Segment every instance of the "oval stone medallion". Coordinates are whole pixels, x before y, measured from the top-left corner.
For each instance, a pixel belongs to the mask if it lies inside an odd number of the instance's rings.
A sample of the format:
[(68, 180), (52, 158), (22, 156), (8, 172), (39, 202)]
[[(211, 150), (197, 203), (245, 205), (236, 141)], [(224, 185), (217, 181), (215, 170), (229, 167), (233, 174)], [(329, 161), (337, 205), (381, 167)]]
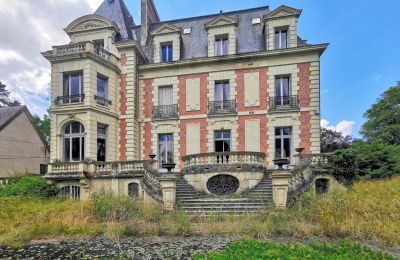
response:
[(238, 190), (239, 186), (239, 182), (237, 178), (233, 176), (229, 175), (216, 175), (208, 180), (207, 183), (207, 188), (210, 193), (218, 195), (226, 195), (234, 193)]

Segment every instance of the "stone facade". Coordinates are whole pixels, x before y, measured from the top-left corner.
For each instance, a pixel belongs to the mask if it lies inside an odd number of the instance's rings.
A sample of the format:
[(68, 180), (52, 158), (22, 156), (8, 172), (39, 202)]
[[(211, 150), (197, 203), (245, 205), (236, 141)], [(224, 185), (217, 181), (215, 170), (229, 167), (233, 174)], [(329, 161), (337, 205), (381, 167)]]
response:
[[(71, 39), (70, 45), (58, 46), (43, 54), (52, 64), (51, 96), (54, 102), (51, 107), (51, 163), (62, 162), (66, 160), (65, 128), (72, 122), (79, 122), (85, 128), (81, 161), (98, 161), (100, 135), (106, 140), (105, 162), (121, 161), (148, 160), (151, 153), (160, 157), (159, 134), (171, 134), (172, 161), (177, 165), (175, 171), (180, 172), (184, 167), (181, 158), (190, 154), (216, 152), (215, 131), (230, 130), (229, 151), (246, 152), (260, 152), (265, 154), (264, 167), (275, 168), (272, 161), (276, 156), (275, 128), (282, 127), (291, 128), (290, 145), (290, 160), (295, 148), (303, 147), (306, 154), (319, 153), (319, 122), (320, 118), (319, 73), (320, 56), (326, 48), (327, 44), (311, 45), (297, 37), (297, 23), (301, 10), (282, 6), (272, 12), (266, 7), (166, 22), (161, 22), (152, 0), (142, 0), (142, 26), (135, 25), (121, 1), (110, 3), (104, 2), (95, 14), (82, 17), (72, 22), (66, 30)], [(73, 73), (81, 73), (84, 98), (78, 102), (56, 102), (65, 99), (65, 76)], [(289, 77), (289, 93), (284, 94), (299, 100), (294, 107), (292, 103), (277, 108), (270, 100), (276, 99), (276, 79), (281, 76)], [(87, 186), (91, 190), (106, 189), (107, 184), (119, 194), (126, 194), (126, 181), (105, 180), (93, 181)], [(288, 30), (288, 48), (276, 50), (273, 45), (276, 28)], [(217, 85), (222, 83), (230, 86), (223, 102), (229, 100), (229, 112), (225, 113), (220, 104), (221, 93), (216, 93)], [(227, 53), (219, 57), (215, 51), (215, 41), (222, 35), (228, 39)], [(107, 79), (107, 93), (101, 103), (95, 96), (99, 95), (98, 79)], [(165, 42), (172, 45), (173, 61), (163, 62), (162, 47)], [(241, 190), (250, 188), (263, 177), (245, 174), (245, 181), (249, 180), (248, 184), (241, 184)], [(166, 106), (164, 101), (160, 104), (160, 87), (169, 87), (173, 90), (166, 98), (172, 103)], [(107, 127), (106, 137), (98, 133), (99, 125)], [(156, 116), (157, 109), (166, 114)], [(212, 104), (217, 111), (211, 112)]]

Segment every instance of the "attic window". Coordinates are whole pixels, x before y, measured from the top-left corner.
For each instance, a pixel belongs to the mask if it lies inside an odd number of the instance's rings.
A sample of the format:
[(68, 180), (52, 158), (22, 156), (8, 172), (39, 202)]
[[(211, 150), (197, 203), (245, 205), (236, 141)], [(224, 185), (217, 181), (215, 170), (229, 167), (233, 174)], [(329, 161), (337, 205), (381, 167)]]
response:
[(260, 24), (261, 24), (261, 18), (254, 18), (253, 17), (252, 22), (253, 25)]
[(183, 32), (183, 34), (190, 34), (191, 32), (191, 28), (185, 28)]

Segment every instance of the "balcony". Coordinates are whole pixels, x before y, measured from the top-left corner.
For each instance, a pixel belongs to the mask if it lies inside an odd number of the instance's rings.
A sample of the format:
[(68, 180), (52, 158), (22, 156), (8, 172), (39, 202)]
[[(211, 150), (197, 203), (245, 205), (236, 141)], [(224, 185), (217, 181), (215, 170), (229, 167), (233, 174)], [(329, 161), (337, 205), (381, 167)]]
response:
[(209, 104), (209, 115), (219, 116), (220, 115), (227, 115), (236, 114), (236, 100), (224, 100), (222, 101), (210, 101)]
[(55, 60), (86, 57), (84, 56), (92, 57), (100, 61), (105, 63), (106, 65), (110, 65), (114, 68), (118, 69), (118, 58), (114, 55), (106, 50), (100, 47), (96, 47), (93, 42), (81, 42), (77, 43), (74, 43), (66, 45), (58, 46), (54, 46), (52, 51), (47, 52), (43, 53), (45, 57), (51, 60)]
[(183, 165), (182, 173), (187, 174), (198, 173), (221, 172), (245, 172), (264, 171), (264, 161), (266, 157), (265, 153), (257, 152), (214, 152), (212, 153), (205, 153), (188, 155), (182, 157)]
[(54, 101), (54, 104), (58, 104), (57, 105), (61, 104), (65, 104), (80, 103), (84, 102), (85, 95), (83, 94), (81, 94), (79, 95), (60, 96), (57, 96)]
[(176, 104), (172, 104), (174, 105), (164, 105), (154, 106), (153, 109), (153, 119), (158, 120), (177, 119), (178, 119), (178, 105)]
[(96, 99), (97, 104), (107, 107), (112, 105), (112, 102), (109, 100), (103, 97), (102, 97), (95, 95), (94, 96), (95, 101)]
[(273, 97), (269, 97), (269, 106), (270, 106), (269, 110), (272, 111), (277, 111), (294, 110), (298, 110), (299, 108), (299, 100), (298, 96), (277, 96)]

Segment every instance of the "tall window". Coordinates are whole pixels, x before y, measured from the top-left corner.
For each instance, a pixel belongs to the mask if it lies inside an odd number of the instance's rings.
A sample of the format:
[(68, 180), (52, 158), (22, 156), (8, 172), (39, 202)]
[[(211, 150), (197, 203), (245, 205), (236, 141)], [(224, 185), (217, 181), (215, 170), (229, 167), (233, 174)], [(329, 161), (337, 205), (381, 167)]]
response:
[(222, 130), (220, 131), (215, 131), (214, 134), (214, 142), (215, 152), (227, 152), (231, 151), (231, 131), (229, 130)]
[(101, 105), (107, 105), (108, 101), (107, 99), (108, 97), (108, 80), (106, 77), (98, 75), (97, 78), (97, 103)]
[(171, 134), (161, 134), (159, 135), (158, 146), (158, 151), (159, 167), (161, 168), (163, 163), (173, 163), (174, 159), (173, 144), (173, 135)]
[(288, 47), (288, 33), (287, 29), (282, 30), (282, 29), (280, 30), (275, 30), (274, 44), (274, 48), (277, 49), (289, 48)]
[(290, 77), (288, 76), (277, 76), (275, 80), (275, 97), (276, 97), (275, 101), (275, 105), (288, 105), (290, 101), (289, 99), (290, 95)]
[(107, 125), (102, 124), (98, 124), (97, 127), (97, 161), (101, 162), (105, 162), (106, 160), (107, 135)]
[(285, 158), (290, 159), (291, 153), (291, 128), (287, 127), (282, 127), (284, 128), (275, 128), (275, 157), (278, 158)]
[(216, 56), (219, 56), (228, 55), (228, 36), (226, 35), (222, 36), (217, 36), (215, 39), (215, 52)]
[(172, 43), (162, 43), (161, 46), (161, 61), (164, 62), (172, 62), (173, 58), (172, 55), (173, 57), (172, 47)]
[(173, 103), (173, 87), (171, 86), (160, 86), (158, 90), (158, 105), (172, 105)]
[(78, 72), (76, 73), (64, 74), (63, 93), (63, 102), (66, 103), (70, 103), (83, 102), (84, 98), (83, 93), (83, 74), (82, 72)]
[(229, 81), (224, 81), (220, 82), (216, 82), (215, 85), (215, 96), (214, 100), (217, 101), (225, 101), (230, 100), (230, 88)]
[(83, 161), (84, 157), (84, 146), (85, 136), (84, 131), (85, 131), (84, 127), (81, 123), (77, 122), (73, 122), (68, 125), (67, 126), (64, 133), (64, 157), (65, 161), (70, 162), (76, 162)]

